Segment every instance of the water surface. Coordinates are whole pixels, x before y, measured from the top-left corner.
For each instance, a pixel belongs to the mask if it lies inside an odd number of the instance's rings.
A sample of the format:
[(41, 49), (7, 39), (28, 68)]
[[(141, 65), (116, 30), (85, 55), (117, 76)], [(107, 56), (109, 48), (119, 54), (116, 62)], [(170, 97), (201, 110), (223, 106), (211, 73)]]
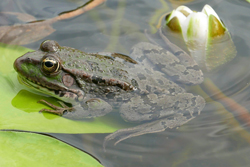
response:
[[(249, 166), (250, 161), (249, 157), (250, 151), (250, 133), (249, 122), (250, 108), (249, 65), (250, 21), (250, 4), (242, 0), (238, 0), (232, 1), (228, 0), (214, 1), (196, 0), (198, 1), (187, 1), (185, 5), (194, 10), (200, 11), (206, 3), (212, 6), (223, 21), (231, 33), (231, 36), (236, 46), (238, 53), (235, 59), (215, 72), (206, 75), (206, 80), (204, 84), (194, 90), (205, 98), (208, 103), (200, 115), (188, 123), (177, 129), (168, 129), (162, 133), (149, 134), (125, 140), (116, 146), (110, 143), (107, 148), (107, 153), (102, 150), (102, 143), (106, 134), (49, 134), (89, 153), (99, 159), (104, 166), (111, 167), (118, 167), (141, 166), (146, 167), (173, 166), (180, 167), (210, 166), (217, 167), (226, 166), (230, 167), (241, 166)], [(41, 42), (46, 39), (52, 39), (58, 41), (60, 45), (73, 47), (88, 52), (108, 51), (128, 54), (131, 47), (138, 42), (147, 41), (144, 32), (145, 28), (151, 33), (156, 33), (158, 21), (163, 14), (169, 12), (180, 4), (174, 1), (130, 0), (108, 0), (105, 4), (100, 6), (93, 10), (75, 18), (58, 22), (52, 25), (56, 31), (50, 36), (25, 46), (35, 50), (39, 47)], [(27, 13), (34, 16), (39, 20), (51, 18), (56, 16), (61, 12), (74, 9), (82, 5), (83, 1), (77, 0), (72, 1), (68, 0), (55, 1), (47, 0), (34, 0), (31, 2), (27, 0), (19, 0), (18, 2), (8, 1), (0, 2), (0, 10)], [(9, 25), (21, 22), (14, 19), (6, 19), (3, 25)], [(218, 88), (215, 90), (211, 91), (212, 88)]]

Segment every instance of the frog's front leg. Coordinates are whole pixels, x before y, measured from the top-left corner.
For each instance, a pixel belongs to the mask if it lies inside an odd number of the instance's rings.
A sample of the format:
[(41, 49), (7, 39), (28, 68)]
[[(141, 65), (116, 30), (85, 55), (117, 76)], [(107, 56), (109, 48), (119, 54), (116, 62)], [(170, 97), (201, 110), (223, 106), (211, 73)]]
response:
[(130, 102), (126, 103), (121, 106), (120, 113), (124, 120), (131, 122), (147, 122), (143, 124), (132, 128), (124, 129), (119, 130), (111, 134), (106, 137), (104, 143), (104, 148), (109, 140), (116, 139), (115, 145), (116, 144), (128, 138), (129, 138), (149, 133), (153, 133), (163, 131), (168, 128), (172, 128), (180, 126), (184, 124), (193, 119), (196, 115), (200, 114), (200, 111), (204, 108), (205, 104), (204, 99), (200, 96), (196, 96), (192, 94), (188, 93), (183, 93), (181, 94), (177, 94), (173, 96), (167, 95), (161, 95), (157, 96), (154, 94), (149, 94), (145, 96), (138, 96), (131, 98)]
[(55, 114), (62, 116), (64, 112), (69, 111), (75, 110), (74, 109), (73, 107), (69, 107), (67, 106), (62, 102), (58, 101), (58, 103), (63, 107), (59, 107), (50, 103), (45, 100), (42, 99), (37, 102), (38, 103), (42, 103), (47, 105), (53, 109), (42, 109), (38, 112), (47, 112)]
[(95, 99), (90, 99), (85, 102), (82, 103), (84, 104), (80, 104), (80, 103), (72, 107), (69, 107), (64, 104), (65, 103), (59, 102), (60, 103), (62, 107), (59, 107), (52, 104), (44, 100), (41, 100), (38, 102), (43, 103), (44, 103), (54, 109), (43, 109), (39, 111), (42, 112), (47, 112), (59, 115), (61, 115), (66, 118), (72, 119), (76, 119), (78, 120), (86, 118), (90, 118), (103, 116), (112, 111), (112, 106), (110, 105), (105, 101), (98, 98), (93, 98)]

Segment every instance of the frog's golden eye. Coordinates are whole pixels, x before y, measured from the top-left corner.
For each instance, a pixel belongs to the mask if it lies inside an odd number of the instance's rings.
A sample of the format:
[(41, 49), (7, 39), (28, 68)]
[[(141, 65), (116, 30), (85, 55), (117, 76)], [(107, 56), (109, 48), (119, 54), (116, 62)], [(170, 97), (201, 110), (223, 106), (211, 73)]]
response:
[(50, 75), (53, 74), (57, 73), (60, 69), (60, 64), (55, 58), (51, 57), (47, 57), (43, 59), (42, 62), (42, 69), (44, 73), (45, 71), (45, 73)]

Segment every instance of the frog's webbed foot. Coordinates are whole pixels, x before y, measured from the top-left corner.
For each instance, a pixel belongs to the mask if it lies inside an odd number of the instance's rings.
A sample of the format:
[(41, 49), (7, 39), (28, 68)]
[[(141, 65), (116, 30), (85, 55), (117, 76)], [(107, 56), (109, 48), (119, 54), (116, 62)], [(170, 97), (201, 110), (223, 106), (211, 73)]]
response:
[(103, 146), (104, 150), (105, 150), (107, 143), (111, 140), (116, 139), (115, 144), (113, 145), (115, 145), (124, 140), (130, 138), (138, 136), (145, 134), (154, 133), (163, 131), (168, 128), (172, 129), (173, 128), (178, 127), (186, 123), (194, 118), (195, 117), (187, 117), (182, 115), (184, 114), (176, 114), (170, 117), (164, 118), (140, 125), (135, 127), (124, 129), (117, 130), (117, 131), (105, 137), (103, 144)]
[(53, 109), (42, 109), (38, 112), (47, 112), (55, 114), (62, 116), (65, 111), (73, 111), (74, 108), (73, 107), (69, 107), (67, 106), (62, 102), (58, 101), (58, 103), (63, 107), (59, 107), (52, 104), (42, 99), (43, 100), (39, 100), (38, 103), (42, 103), (47, 105)]

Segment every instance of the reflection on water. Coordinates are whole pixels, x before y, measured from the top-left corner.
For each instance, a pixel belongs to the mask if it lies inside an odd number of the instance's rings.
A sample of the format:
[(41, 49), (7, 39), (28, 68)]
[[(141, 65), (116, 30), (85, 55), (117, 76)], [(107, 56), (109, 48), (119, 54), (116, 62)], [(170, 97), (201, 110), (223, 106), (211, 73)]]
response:
[[(139, 166), (148, 167), (157, 166), (224, 166), (247, 166), (250, 162), (249, 156), (250, 150), (250, 131), (249, 127), (250, 117), (250, 101), (249, 73), (250, 69), (249, 62), (250, 25), (248, 21), (250, 18), (249, 13), (250, 5), (240, 0), (234, 1), (226, 0), (224, 1), (211, 1), (210, 4), (222, 19), (231, 33), (232, 40), (236, 46), (238, 54), (235, 59), (215, 72), (210, 74), (206, 74), (207, 79), (202, 86), (189, 89), (201, 95), (206, 99), (207, 103), (204, 109), (200, 115), (188, 123), (178, 129), (169, 129), (161, 133), (149, 134), (133, 138), (123, 141), (114, 147), (111, 141), (107, 147), (107, 152), (103, 151), (102, 145), (104, 138), (107, 134), (73, 134), (49, 134), (74, 146), (86, 151), (98, 158), (106, 167)], [(59, 41), (63, 46), (69, 46), (89, 52), (106, 51), (113, 51), (121, 53), (128, 54), (131, 47), (136, 43), (147, 40), (144, 34), (144, 28), (155, 33), (157, 21), (163, 13), (168, 12), (172, 9), (172, 5), (168, 2), (164, 3), (160, 1), (140, 0), (137, 2), (130, 0), (114, 1), (116, 0), (107, 0), (106, 4), (80, 17), (65, 21), (56, 23), (54, 27), (57, 31), (46, 38)], [(55, 4), (51, 6), (43, 6), (42, 13), (43, 17), (54, 17), (53, 10), (60, 11)], [(194, 10), (198, 10), (208, 2), (204, 0), (193, 1), (186, 5)], [(20, 10), (42, 18), (34, 9), (28, 10), (23, 3), (28, 0), (21, 0), (18, 5)], [(44, 39), (26, 46), (36, 49)], [(37, 7), (45, 1), (36, 0)], [(63, 6), (62, 10), (71, 10), (59, 3), (58, 6)], [(78, 4), (71, 6), (68, 8), (74, 9)]]

